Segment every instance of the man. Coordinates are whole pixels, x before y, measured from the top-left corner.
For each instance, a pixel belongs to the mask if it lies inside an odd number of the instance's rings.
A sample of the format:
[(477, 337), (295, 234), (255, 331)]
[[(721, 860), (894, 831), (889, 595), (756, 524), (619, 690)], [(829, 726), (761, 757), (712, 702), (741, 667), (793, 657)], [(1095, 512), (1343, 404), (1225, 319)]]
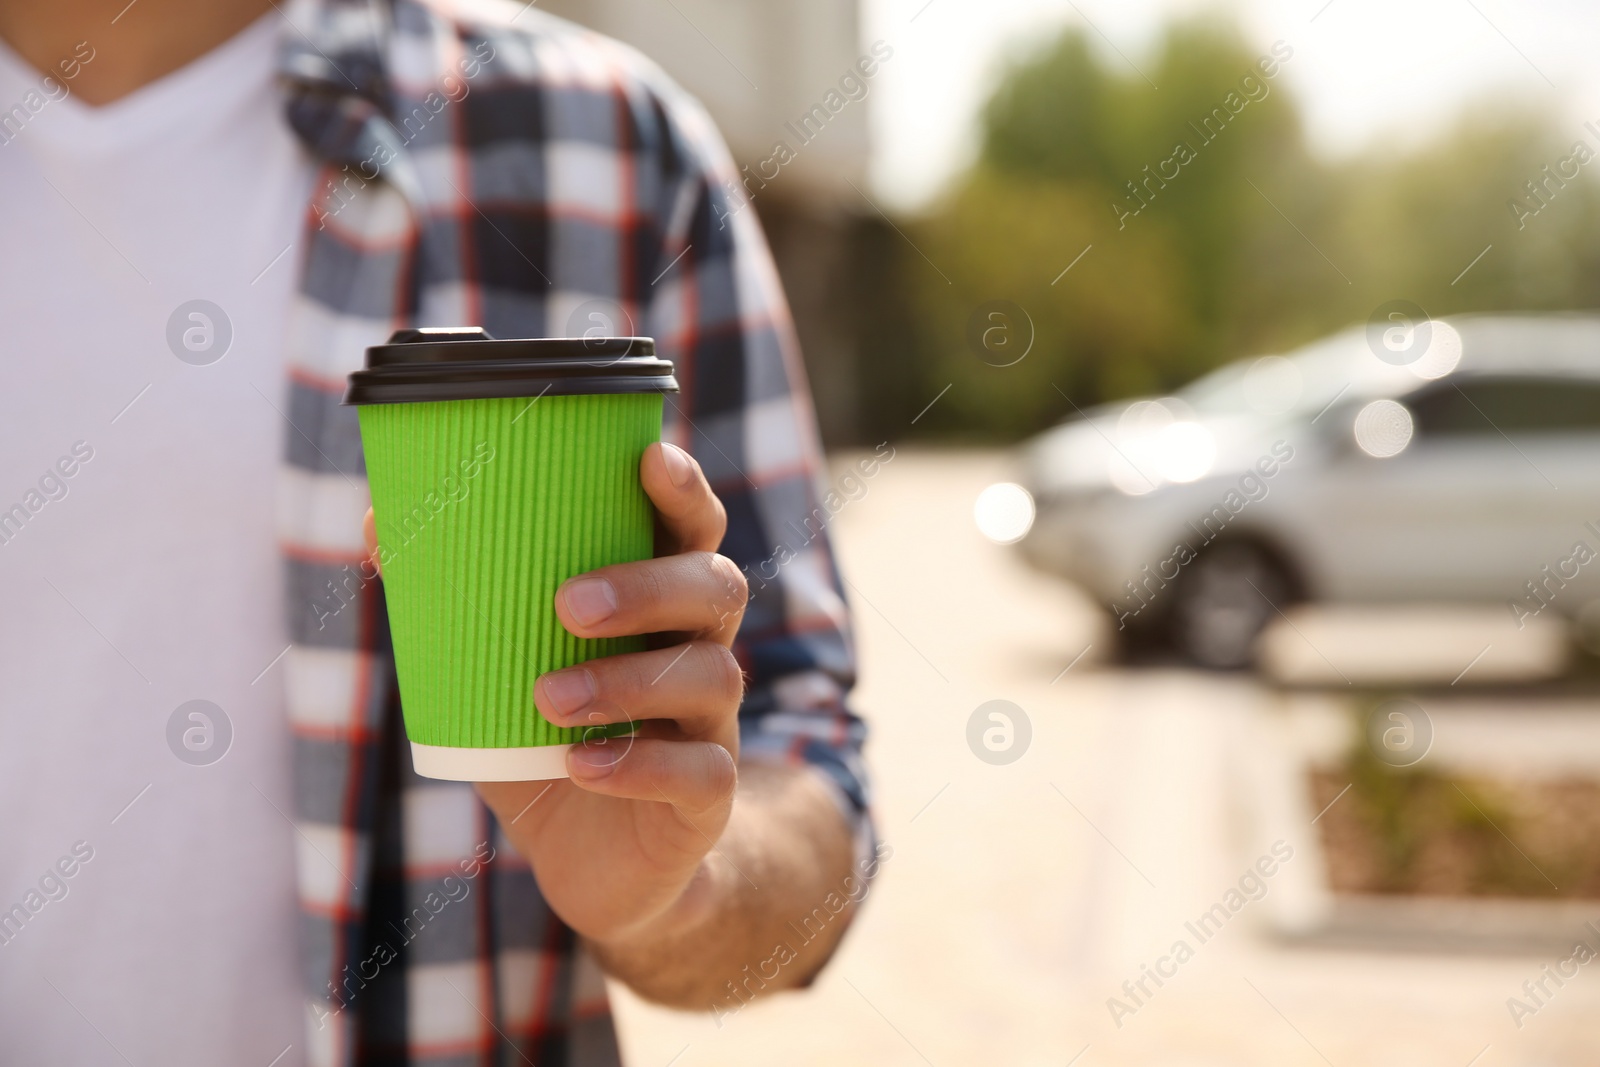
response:
[[(732, 210), (733, 167), (701, 109), (635, 52), (519, 4), (333, 0), (280, 8), (270, 0), (0, 0), (0, 304), (7, 327), (0, 430), (0, 1062), (15, 1063), (604, 1065), (619, 1062), (601, 972), (660, 1002), (721, 1014), (761, 991), (804, 985), (830, 955), (877, 864), (859, 759), (864, 729), (843, 703), (852, 673), (847, 620), (825, 537), (779, 553), (785, 523), (804, 529), (816, 506), (817, 447), (786, 309), (752, 213)], [(581, 636), (657, 633), (651, 650), (544, 676), (533, 699), (557, 723), (649, 719), (636, 742), (575, 750), (568, 781), (470, 786), (415, 777), (403, 744), (380, 585), (370, 574), (365, 477), (353, 412), (338, 399), (364, 348), (406, 325), (482, 325), (497, 337), (579, 335), (592, 328), (653, 335), (684, 386), (639, 474), (661, 520), (657, 559), (573, 577), (556, 596), (562, 623)]]

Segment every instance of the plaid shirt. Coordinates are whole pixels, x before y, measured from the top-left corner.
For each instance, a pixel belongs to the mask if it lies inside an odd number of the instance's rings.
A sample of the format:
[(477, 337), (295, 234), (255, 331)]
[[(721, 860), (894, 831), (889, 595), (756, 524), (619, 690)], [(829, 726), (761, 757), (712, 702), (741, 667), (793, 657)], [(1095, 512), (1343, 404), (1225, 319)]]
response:
[(289, 10), (282, 65), (289, 120), (320, 168), (300, 250), (302, 278), (288, 330), (290, 435), (280, 503), (293, 641), (284, 674), (295, 741), (299, 882), (304, 918), (312, 1064), (534, 1064), (597, 1067), (620, 1062), (600, 971), (556, 915), (470, 785), (417, 778), (405, 748), (380, 584), (363, 580), (361, 519), (368, 503), (355, 409), (340, 406), (346, 375), (360, 366), (364, 349), (404, 325), (482, 325), (497, 337), (566, 336), (609, 321), (614, 332), (653, 335), (684, 388), (667, 406), (665, 435), (695, 454), (730, 515), (722, 551), (747, 570), (753, 595), (735, 649), (750, 683), (740, 714), (742, 759), (810, 764), (832, 782), (863, 856), (872, 846), (860, 752), (865, 730), (843, 701), (854, 672), (847, 614), (826, 538), (806, 524), (818, 511), (819, 450), (788, 311), (754, 214), (736, 209), (737, 172), (705, 112), (650, 63), (622, 45), (520, 5), (426, 6), (418, 0), (311, 0)]

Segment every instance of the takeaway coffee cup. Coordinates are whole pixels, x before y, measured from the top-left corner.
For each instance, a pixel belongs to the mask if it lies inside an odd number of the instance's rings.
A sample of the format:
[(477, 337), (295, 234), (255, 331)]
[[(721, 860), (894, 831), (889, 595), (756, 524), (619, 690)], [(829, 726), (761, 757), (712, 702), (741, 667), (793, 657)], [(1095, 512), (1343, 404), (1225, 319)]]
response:
[(351, 375), (345, 403), (357, 406), (375, 519), (403, 713), (416, 771), (425, 777), (467, 781), (532, 780), (565, 777), (565, 753), (572, 744), (632, 734), (633, 723), (560, 728), (546, 721), (533, 706), (534, 682), (541, 674), (585, 660), (644, 648), (641, 638), (580, 639), (567, 632), (554, 613), (554, 594), (564, 580), (597, 567), (650, 557), (653, 547), (653, 512), (637, 476), (643, 450), (660, 437), (664, 394), (678, 390), (671, 362), (656, 358), (651, 338), (497, 340), (477, 328), (400, 330), (386, 344), (366, 349), (366, 368)]

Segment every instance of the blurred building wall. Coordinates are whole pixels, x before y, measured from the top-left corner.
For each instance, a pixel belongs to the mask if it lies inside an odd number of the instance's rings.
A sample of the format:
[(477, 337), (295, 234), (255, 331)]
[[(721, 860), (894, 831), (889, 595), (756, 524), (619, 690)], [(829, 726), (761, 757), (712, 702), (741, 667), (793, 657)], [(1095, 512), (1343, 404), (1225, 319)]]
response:
[[(825, 441), (840, 443), (860, 440), (857, 339), (850, 297), (859, 221), (872, 210), (862, 198), (868, 157), (868, 109), (873, 103), (870, 81), (865, 99), (848, 101), (819, 131), (801, 128), (801, 121), (870, 49), (861, 39), (858, 0), (544, 0), (540, 8), (625, 41), (648, 55), (703, 102), (720, 126), (738, 166), (777, 176), (764, 184), (750, 181), (751, 204), (768, 234), (796, 318)], [(780, 168), (771, 161), (779, 141), (794, 153)]]

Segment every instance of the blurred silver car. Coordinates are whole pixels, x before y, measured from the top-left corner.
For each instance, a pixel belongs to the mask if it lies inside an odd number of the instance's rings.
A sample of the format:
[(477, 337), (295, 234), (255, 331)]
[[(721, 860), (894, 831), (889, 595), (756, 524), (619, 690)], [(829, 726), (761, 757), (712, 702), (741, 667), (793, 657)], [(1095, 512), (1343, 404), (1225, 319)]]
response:
[(1038, 516), (1019, 546), (1033, 564), (1074, 580), (1106, 606), (1124, 636), (1160, 639), (1193, 662), (1222, 668), (1246, 665), (1259, 633), (1281, 608), (1295, 601), (1502, 603), (1518, 627), (1541, 614), (1592, 618), (1600, 607), (1600, 316), (1476, 316), (1412, 322), (1397, 314), (1393, 323), (1351, 329), (1289, 354), (1230, 363), (1173, 396), (1106, 405), (1048, 431), (1025, 445), (1025, 486), (1034, 496)]

